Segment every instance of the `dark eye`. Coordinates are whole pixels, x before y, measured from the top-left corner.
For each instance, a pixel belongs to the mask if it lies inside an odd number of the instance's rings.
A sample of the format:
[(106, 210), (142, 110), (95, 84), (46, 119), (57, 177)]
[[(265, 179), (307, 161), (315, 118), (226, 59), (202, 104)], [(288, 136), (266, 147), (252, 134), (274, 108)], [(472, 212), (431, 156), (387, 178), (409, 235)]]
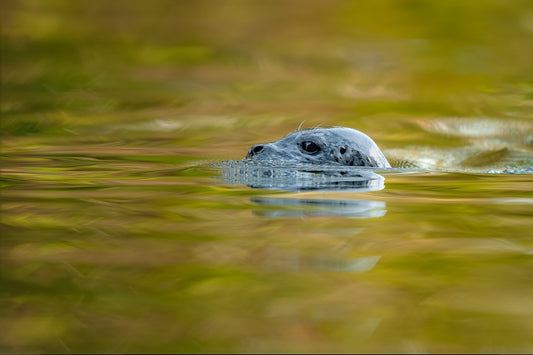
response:
[(320, 149), (320, 148), (316, 143), (309, 141), (305, 141), (301, 143), (300, 144), (301, 148), (306, 152), (310, 153), (311, 154), (317, 153)]

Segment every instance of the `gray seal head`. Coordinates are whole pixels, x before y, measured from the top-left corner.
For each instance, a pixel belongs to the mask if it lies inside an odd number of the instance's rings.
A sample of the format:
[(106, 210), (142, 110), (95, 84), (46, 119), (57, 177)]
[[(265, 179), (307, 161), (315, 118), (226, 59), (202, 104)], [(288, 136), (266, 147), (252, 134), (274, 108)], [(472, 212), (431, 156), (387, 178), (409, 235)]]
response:
[(288, 163), (306, 163), (326, 165), (358, 166), (365, 167), (391, 168), (389, 163), (374, 141), (365, 134), (354, 129), (343, 127), (334, 127), (330, 128), (320, 128), (301, 130), (294, 132), (279, 140), (271, 143), (253, 145), (245, 158), (249, 159)]

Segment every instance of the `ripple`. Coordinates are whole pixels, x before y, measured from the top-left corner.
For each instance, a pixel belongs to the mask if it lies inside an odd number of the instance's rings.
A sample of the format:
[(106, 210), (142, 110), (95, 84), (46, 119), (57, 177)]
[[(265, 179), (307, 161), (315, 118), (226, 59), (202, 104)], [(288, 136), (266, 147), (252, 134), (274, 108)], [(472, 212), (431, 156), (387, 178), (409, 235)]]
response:
[(526, 132), (530, 132), (533, 127), (531, 123), (520, 121), (513, 121), (490, 117), (444, 117), (428, 122), (420, 122), (421, 126), (427, 131), (442, 134), (467, 137), (488, 137), (514, 135), (520, 135)]

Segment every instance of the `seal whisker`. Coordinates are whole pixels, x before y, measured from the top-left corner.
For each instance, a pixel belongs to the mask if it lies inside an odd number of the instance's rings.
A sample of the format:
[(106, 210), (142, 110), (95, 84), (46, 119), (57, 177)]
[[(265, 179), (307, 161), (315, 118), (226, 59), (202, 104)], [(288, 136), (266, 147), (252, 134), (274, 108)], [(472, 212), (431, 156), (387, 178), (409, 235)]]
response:
[(321, 126), (325, 124), (325, 122), (321, 122), (323, 123), (320, 123), (313, 128), (313, 129), (317, 129), (321, 127)]

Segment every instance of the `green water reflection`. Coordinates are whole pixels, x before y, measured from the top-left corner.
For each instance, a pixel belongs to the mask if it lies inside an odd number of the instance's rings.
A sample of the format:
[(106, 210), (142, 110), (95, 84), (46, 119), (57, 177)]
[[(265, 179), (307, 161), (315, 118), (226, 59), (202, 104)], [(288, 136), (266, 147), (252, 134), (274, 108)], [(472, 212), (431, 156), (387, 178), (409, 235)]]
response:
[[(105, 2), (9, 0), (2, 3), (1, 190), (0, 350), (7, 353), (128, 352), (533, 352), (533, 293), (532, 174), (488, 174), (505, 170), (528, 172), (533, 165), (532, 78), (533, 3), (529, 1), (216, 1), (119, 1)], [(385, 188), (377, 191), (289, 191), (256, 189), (219, 180), (209, 162), (242, 158), (253, 143), (273, 141), (293, 130), (305, 119), (304, 127), (339, 125), (361, 129), (375, 140), (394, 165), (417, 169), (405, 173), (383, 172)]]

